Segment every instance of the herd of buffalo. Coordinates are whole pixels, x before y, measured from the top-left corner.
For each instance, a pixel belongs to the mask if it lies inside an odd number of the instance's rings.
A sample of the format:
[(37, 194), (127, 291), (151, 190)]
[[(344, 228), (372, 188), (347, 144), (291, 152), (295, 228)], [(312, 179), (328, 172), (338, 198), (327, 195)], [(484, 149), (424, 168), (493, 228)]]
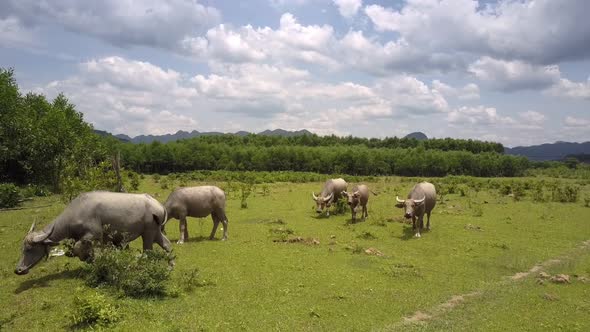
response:
[[(223, 228), (223, 241), (228, 237), (228, 219), (225, 212), (226, 198), (224, 191), (215, 186), (182, 187), (173, 191), (163, 205), (148, 194), (117, 193), (102, 191), (83, 193), (70, 202), (63, 212), (42, 230), (36, 231), (34, 222), (23, 241), (22, 254), (15, 270), (15, 274), (24, 275), (43, 258), (48, 256), (51, 247), (59, 244), (62, 240), (71, 239), (75, 241), (72, 253), (83, 261), (92, 260), (92, 245), (94, 241), (110, 242), (116, 246), (120, 246), (141, 236), (144, 250), (151, 250), (155, 242), (169, 253), (173, 247), (165, 235), (165, 225), (170, 218), (178, 219), (180, 228), (179, 245), (188, 239), (187, 217), (200, 217), (212, 216), (213, 226), (209, 239), (213, 239), (220, 222)], [(329, 214), (329, 208), (341, 198), (346, 198), (354, 221), (359, 207), (363, 221), (368, 215), (367, 206), (370, 190), (366, 185), (361, 184), (353, 186), (351, 191), (347, 191), (347, 182), (340, 178), (327, 180), (319, 196), (312, 192), (313, 199), (316, 203), (316, 212)], [(403, 208), (405, 218), (412, 219), (415, 236), (420, 238), (420, 232), (423, 227), (423, 216), (427, 216), (426, 229), (430, 229), (430, 215), (436, 203), (436, 191), (433, 183), (423, 182), (414, 186), (405, 200), (396, 197), (397, 202), (396, 207)]]

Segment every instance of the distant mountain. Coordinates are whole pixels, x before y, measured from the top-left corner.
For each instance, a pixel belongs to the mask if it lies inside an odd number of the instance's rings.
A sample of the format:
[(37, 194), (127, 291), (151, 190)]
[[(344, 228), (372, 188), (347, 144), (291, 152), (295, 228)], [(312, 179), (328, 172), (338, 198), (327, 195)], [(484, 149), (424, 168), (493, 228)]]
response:
[(424, 133), (420, 132), (413, 132), (403, 137), (406, 138), (410, 138), (408, 139), (414, 138), (418, 140), (428, 140), (428, 138)]
[[(155, 135), (140, 135), (132, 138), (124, 134), (113, 135), (121, 140), (122, 140), (134, 143), (150, 143), (154, 141), (158, 141), (165, 143), (182, 139), (204, 136), (221, 135), (225, 133), (217, 132), (201, 132), (194, 130), (190, 132), (179, 130), (175, 134)], [(313, 135), (308, 130), (290, 131), (279, 129), (274, 130), (266, 130), (259, 133), (257, 135), (272, 136), (282, 136), (287, 137), (307, 135)], [(239, 131), (231, 134), (239, 136), (245, 136), (252, 133), (245, 131)], [(103, 132), (105, 133), (110, 135), (108, 132)]]
[(281, 129), (276, 129), (274, 130), (266, 130), (262, 132), (258, 133), (258, 135), (269, 136), (275, 136), (290, 137), (308, 135), (312, 135), (312, 133), (307, 130), (291, 131), (289, 131)]
[(552, 143), (530, 146), (520, 146), (512, 148), (505, 148), (505, 153), (511, 155), (517, 155), (524, 156), (531, 160), (537, 161), (558, 160), (563, 160), (567, 155), (590, 154), (590, 142), (579, 143), (563, 142), (555, 142), (557, 143)]
[(123, 142), (130, 142), (131, 140), (132, 139), (125, 135), (113, 135), (110, 133), (106, 131), (94, 129), (94, 133), (98, 134), (97, 135), (105, 137), (110, 136), (114, 137), (118, 139)]

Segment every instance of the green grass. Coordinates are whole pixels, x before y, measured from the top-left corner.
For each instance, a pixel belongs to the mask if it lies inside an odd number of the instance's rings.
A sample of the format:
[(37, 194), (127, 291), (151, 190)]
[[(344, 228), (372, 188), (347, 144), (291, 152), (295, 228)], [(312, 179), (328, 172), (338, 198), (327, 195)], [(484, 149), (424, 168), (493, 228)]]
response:
[[(445, 330), (590, 330), (588, 284), (537, 285), (533, 276), (518, 282), (503, 284), (506, 277), (529, 269), (535, 264), (570, 252), (583, 241), (590, 239), (590, 208), (583, 207), (583, 203), (533, 203), (528, 195), (521, 201), (484, 191), (464, 197), (457, 194), (445, 195), (445, 203), (435, 207), (431, 222), (432, 230), (414, 240), (411, 225), (400, 223), (402, 212), (394, 207), (395, 195), (404, 196), (415, 182), (402, 178), (379, 178), (368, 186), (380, 194), (370, 198), (367, 222), (350, 223), (350, 212), (318, 219), (311, 198), (311, 191), (320, 191), (321, 183), (269, 183), (266, 196), (259, 184), (248, 200), (248, 209), (241, 209), (239, 192), (231, 192), (228, 202), (229, 241), (206, 241), (212, 226), (211, 218), (189, 220), (190, 240), (183, 245), (173, 245), (177, 258), (171, 284), (178, 286), (194, 268), (199, 268), (199, 286), (174, 298), (152, 299), (119, 298), (105, 290), (101, 290), (117, 304), (121, 318), (110, 328), (122, 331), (146, 329), (168, 331), (223, 330), (302, 330), (357, 331), (390, 329)], [(52, 330), (69, 329), (75, 287), (87, 287), (79, 275), (82, 264), (76, 259), (60, 257), (41, 263), (25, 276), (15, 276), (13, 270), (20, 253), (21, 241), (33, 220), (43, 226), (60, 213), (64, 206), (55, 196), (27, 202), (25, 206), (52, 206), (0, 212), (0, 300), (0, 330)], [(428, 312), (453, 296), (478, 291), (482, 294), (427, 322), (410, 326), (398, 324), (418, 310)], [(578, 254), (574, 261), (554, 267), (555, 272), (590, 276), (590, 259), (587, 251)], [(170, 192), (146, 177), (138, 189), (164, 201)], [(320, 244), (276, 242), (277, 234), (290, 233), (284, 236), (319, 240)], [(174, 242), (178, 239), (178, 221), (172, 220), (167, 228), (169, 238)], [(366, 248), (377, 248), (384, 256), (365, 255)], [(559, 297), (558, 301), (549, 301), (541, 296), (546, 293)], [(133, 247), (141, 248), (141, 240), (135, 240)]]

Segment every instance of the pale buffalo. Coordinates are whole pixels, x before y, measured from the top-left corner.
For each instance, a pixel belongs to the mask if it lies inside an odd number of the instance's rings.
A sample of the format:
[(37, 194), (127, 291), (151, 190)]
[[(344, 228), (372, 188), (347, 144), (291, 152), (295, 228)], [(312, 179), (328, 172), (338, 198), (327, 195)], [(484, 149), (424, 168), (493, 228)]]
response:
[(179, 227), (180, 235), (177, 243), (181, 244), (189, 238), (186, 216), (201, 218), (206, 217), (211, 214), (213, 222), (213, 228), (209, 238), (213, 240), (220, 221), (223, 226), (223, 236), (222, 240), (226, 240), (228, 235), (228, 220), (225, 212), (226, 198), (224, 191), (215, 186), (199, 186), (197, 187), (190, 187), (180, 188), (171, 193), (164, 205), (168, 213), (168, 219), (174, 218), (180, 220)]
[[(408, 195), (406, 200), (402, 200), (396, 197), (397, 202), (396, 207), (405, 209), (404, 217), (408, 219), (411, 218), (413, 223), (413, 229), (415, 233), (415, 237), (421, 237), (420, 233), (423, 228), (423, 219), (425, 212), (427, 216), (427, 224), (426, 228), (430, 230), (430, 219), (431, 213), (436, 204), (436, 191), (433, 184), (427, 182), (423, 182), (414, 186)], [(417, 218), (418, 224), (416, 221)]]
[(341, 193), (347, 197), (347, 202), (351, 209), (352, 216), (352, 220), (355, 221), (359, 206), (361, 209), (361, 217), (364, 221), (368, 216), (367, 205), (369, 197), (369, 193), (372, 192), (375, 196), (376, 194), (370, 190), (366, 185), (362, 184), (353, 186), (351, 193), (344, 191)]
[(313, 199), (316, 203), (316, 213), (322, 213), (325, 209), (327, 217), (329, 217), (329, 209), (331, 205), (339, 200), (342, 196), (342, 192), (347, 190), (347, 185), (346, 181), (341, 178), (336, 179), (331, 179), (326, 182), (319, 196), (317, 196), (312, 192)]
[(82, 260), (92, 259), (92, 241), (110, 242), (116, 245), (120, 245), (127, 241), (131, 241), (141, 236), (143, 241), (143, 250), (151, 250), (154, 242), (168, 252), (172, 251), (169, 241), (161, 231), (161, 227), (166, 219), (166, 211), (162, 205), (152, 197), (146, 194), (134, 194), (97, 191), (81, 194), (71, 202), (59, 216), (41, 231), (35, 231), (35, 222), (31, 227), (23, 242), (22, 255), (15, 269), (15, 273), (21, 275), (25, 274), (43, 258), (48, 256), (50, 247), (58, 245), (63, 239), (72, 239), (76, 241), (74, 245), (74, 254)]

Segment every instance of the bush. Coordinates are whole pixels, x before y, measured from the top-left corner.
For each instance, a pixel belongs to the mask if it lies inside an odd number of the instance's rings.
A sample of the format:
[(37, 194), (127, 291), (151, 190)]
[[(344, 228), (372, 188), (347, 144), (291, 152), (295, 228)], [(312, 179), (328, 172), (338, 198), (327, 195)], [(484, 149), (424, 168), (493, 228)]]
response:
[(87, 277), (87, 283), (94, 287), (102, 285), (110, 286), (128, 296), (135, 297), (161, 296), (165, 294), (166, 283), (170, 277), (170, 271), (168, 263), (171, 259), (170, 255), (162, 251), (149, 250), (143, 253), (133, 250), (120, 250), (112, 246), (104, 246), (95, 249), (93, 263), (86, 265), (85, 269)]
[(247, 199), (251, 194), (254, 189), (254, 184), (252, 183), (242, 183), (240, 187), (241, 191), (241, 203), (240, 205), (242, 209), (246, 209), (248, 207), (247, 200)]
[(130, 186), (133, 191), (137, 191), (139, 188), (140, 181), (140, 177), (137, 172), (130, 171), (128, 174), (128, 176), (130, 180)]
[(161, 177), (159, 174), (154, 174), (152, 177), (154, 182), (157, 183), (160, 181)]
[(73, 310), (70, 315), (73, 327), (89, 327), (98, 326), (102, 327), (107, 326), (115, 322), (120, 318), (116, 307), (112, 304), (108, 302), (104, 295), (97, 292), (87, 293), (89, 292), (83, 292), (79, 287), (75, 293), (79, 294), (75, 296), (73, 303)]
[(15, 207), (20, 204), (22, 200), (22, 196), (20, 190), (16, 185), (9, 183), (0, 184), (0, 208), (10, 208)]
[(586, 194), (584, 197), (584, 206), (586, 207), (590, 207), (590, 194)]

